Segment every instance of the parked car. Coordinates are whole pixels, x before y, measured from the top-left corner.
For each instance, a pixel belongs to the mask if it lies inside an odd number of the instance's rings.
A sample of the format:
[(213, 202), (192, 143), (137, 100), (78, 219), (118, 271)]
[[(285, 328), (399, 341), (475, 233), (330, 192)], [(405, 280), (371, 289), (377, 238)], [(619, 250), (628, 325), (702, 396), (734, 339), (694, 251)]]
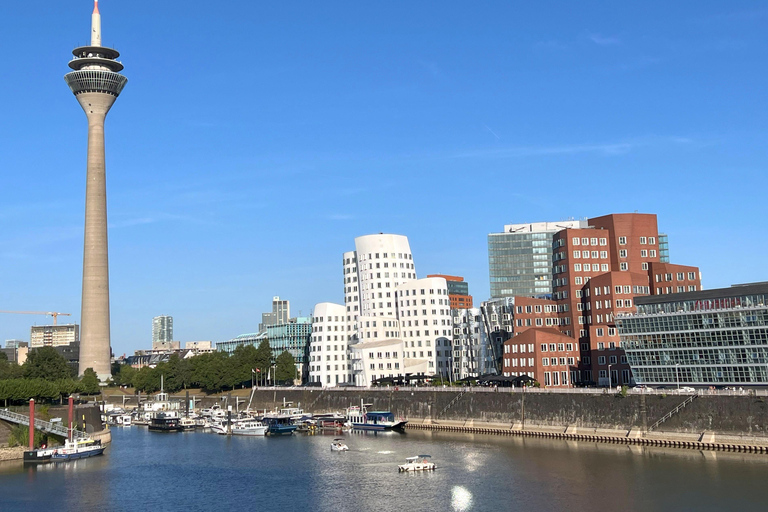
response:
[(688, 394), (690, 393), (694, 393), (697, 391), (693, 388), (688, 386), (683, 386), (678, 389), (679, 393), (684, 393)]

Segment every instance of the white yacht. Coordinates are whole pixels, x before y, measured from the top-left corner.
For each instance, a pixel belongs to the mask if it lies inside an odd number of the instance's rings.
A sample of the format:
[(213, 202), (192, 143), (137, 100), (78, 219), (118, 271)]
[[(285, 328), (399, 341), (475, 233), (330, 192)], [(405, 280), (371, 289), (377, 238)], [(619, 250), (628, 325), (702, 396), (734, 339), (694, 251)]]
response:
[(331, 444), (331, 450), (334, 451), (347, 451), (349, 450), (348, 446), (344, 443), (342, 438), (335, 438)]
[(430, 455), (420, 455), (406, 458), (406, 463), (398, 466), (400, 472), (428, 471), (436, 468), (435, 464), (429, 461)]

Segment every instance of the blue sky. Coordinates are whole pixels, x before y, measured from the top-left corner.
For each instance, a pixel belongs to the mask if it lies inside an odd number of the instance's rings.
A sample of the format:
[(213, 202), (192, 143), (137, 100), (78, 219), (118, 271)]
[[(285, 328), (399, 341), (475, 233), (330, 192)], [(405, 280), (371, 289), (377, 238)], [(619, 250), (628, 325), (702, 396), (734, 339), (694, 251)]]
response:
[[(637, 211), (659, 214), (659, 228), (669, 234), (672, 262), (701, 266), (705, 288), (768, 279), (754, 257), (766, 251), (764, 212), (768, 150), (768, 29), (768, 4), (741, 1), (541, 2), (291, 2), (102, 0), (103, 42), (120, 50), (129, 82), (108, 117), (106, 126), (113, 350), (117, 355), (150, 346), (152, 316), (173, 314), (177, 340), (223, 340), (256, 329), (274, 294), (291, 300), (293, 314), (308, 314), (317, 301), (342, 301), (341, 253), (353, 249), (353, 237), (378, 231), (408, 235), (419, 274), (448, 273), (466, 276), (477, 302), (489, 296), (486, 234), (502, 230), (504, 224)], [(0, 126), (0, 309), (70, 311), (79, 322), (87, 121), (63, 80), (72, 48), (89, 40), (91, 0), (1, 2), (2, 122)], [(0, 315), (0, 339), (29, 339), (29, 325), (46, 323), (43, 316)]]

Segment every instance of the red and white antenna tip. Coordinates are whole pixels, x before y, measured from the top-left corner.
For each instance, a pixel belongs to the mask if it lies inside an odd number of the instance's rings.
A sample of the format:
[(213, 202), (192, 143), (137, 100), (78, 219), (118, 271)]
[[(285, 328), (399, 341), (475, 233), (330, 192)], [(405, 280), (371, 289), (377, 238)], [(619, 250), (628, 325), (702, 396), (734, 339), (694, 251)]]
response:
[(95, 14), (99, 14), (98, 4), (98, 0), (94, 0), (94, 9), (93, 13)]

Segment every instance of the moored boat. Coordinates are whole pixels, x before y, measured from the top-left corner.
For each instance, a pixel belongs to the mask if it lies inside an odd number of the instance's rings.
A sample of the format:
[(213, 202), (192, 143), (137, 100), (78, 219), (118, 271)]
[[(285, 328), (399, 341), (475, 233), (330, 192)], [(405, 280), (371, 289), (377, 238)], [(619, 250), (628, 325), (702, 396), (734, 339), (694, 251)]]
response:
[(368, 411), (367, 408), (373, 404), (366, 404), (361, 402), (361, 406), (352, 406), (347, 409), (347, 417), (353, 429), (358, 430), (385, 431), (391, 430), (400, 431), (404, 430), (407, 420), (396, 420), (393, 413), (389, 411)]
[(269, 415), (264, 417), (263, 421), (267, 424), (267, 435), (275, 436), (288, 435), (292, 435), (298, 426), (294, 424), (290, 416), (274, 415)]
[(180, 419), (177, 414), (174, 414), (170, 412), (156, 412), (151, 418), (148, 426), (150, 431), (161, 432), (179, 432), (184, 429), (180, 423)]
[(102, 454), (105, 448), (100, 441), (89, 438), (72, 441), (66, 441), (64, 447), (58, 447), (54, 449), (51, 458), (54, 462), (80, 459), (100, 455)]

